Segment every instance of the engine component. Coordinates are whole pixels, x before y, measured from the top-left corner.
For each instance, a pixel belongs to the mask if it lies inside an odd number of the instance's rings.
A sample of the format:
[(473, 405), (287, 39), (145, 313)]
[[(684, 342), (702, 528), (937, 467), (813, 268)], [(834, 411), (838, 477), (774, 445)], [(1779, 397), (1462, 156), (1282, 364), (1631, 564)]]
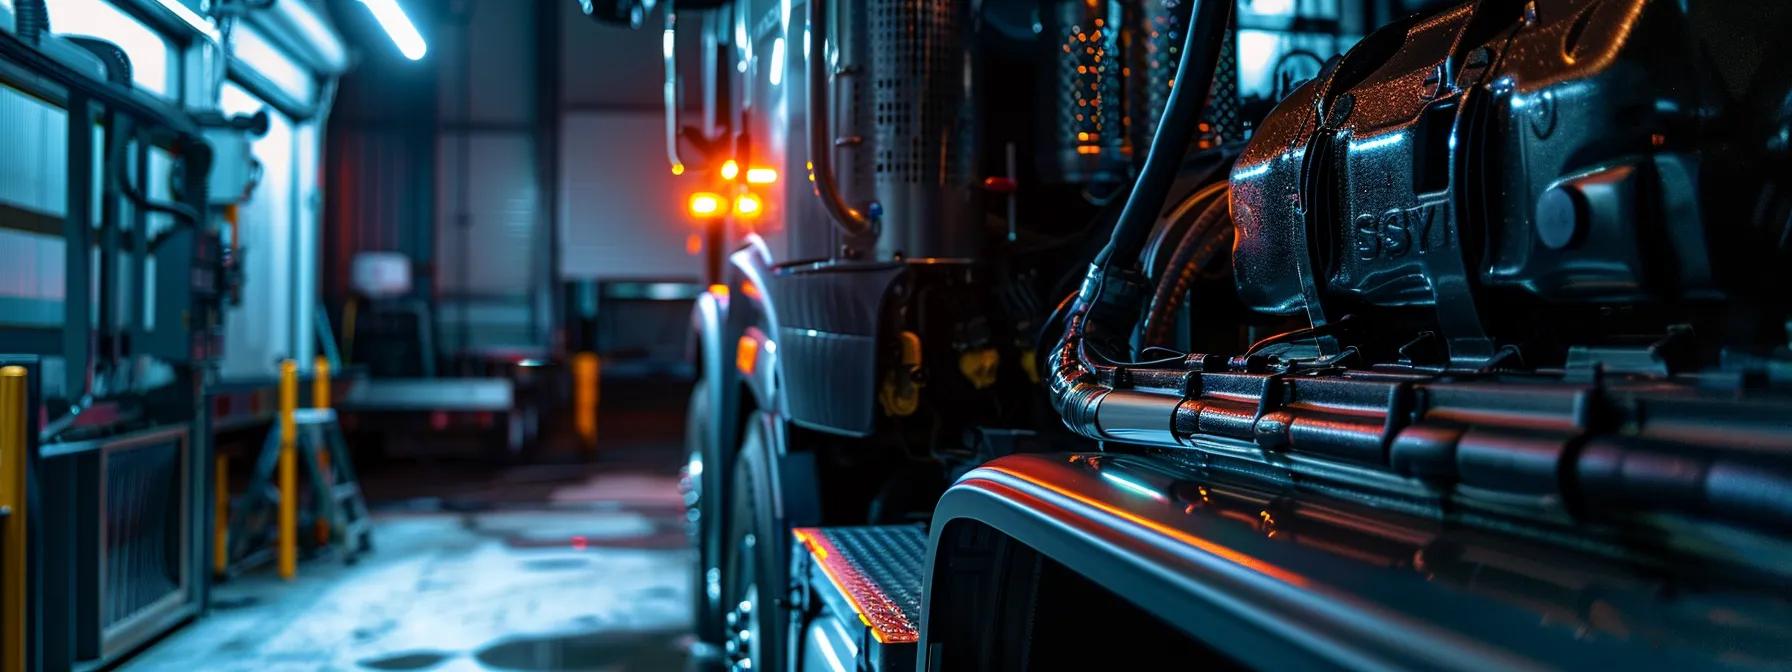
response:
[(1533, 311), (1550, 304), (1611, 305), (1715, 300), (1738, 288), (1722, 283), (1712, 261), (1743, 250), (1717, 248), (1745, 226), (1745, 217), (1714, 217), (1711, 210), (1750, 192), (1746, 181), (1713, 180), (1713, 174), (1737, 175), (1736, 153), (1719, 150), (1737, 140), (1699, 115), (1721, 115), (1724, 105), (1681, 4), (1648, 0), (1598, 2), (1487, 0), (1394, 24), (1371, 35), (1286, 100), (1264, 121), (1232, 174), (1236, 282), (1241, 298), (1257, 311), (1307, 315), (1315, 325), (1364, 309), (1404, 316), (1437, 330), (1454, 365), (1484, 362), (1494, 355), (1495, 334), (1522, 329)]

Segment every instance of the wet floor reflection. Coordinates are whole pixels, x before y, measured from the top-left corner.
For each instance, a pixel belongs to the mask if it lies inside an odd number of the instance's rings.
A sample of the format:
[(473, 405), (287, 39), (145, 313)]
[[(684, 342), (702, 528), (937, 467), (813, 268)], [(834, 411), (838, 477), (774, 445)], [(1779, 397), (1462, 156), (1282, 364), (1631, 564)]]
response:
[(563, 672), (584, 671), (625, 672), (676, 671), (684, 668), (687, 634), (676, 632), (647, 633), (611, 631), (595, 631), (538, 637), (521, 637), (500, 642), (476, 652), (474, 657), (488, 669), (521, 672)]

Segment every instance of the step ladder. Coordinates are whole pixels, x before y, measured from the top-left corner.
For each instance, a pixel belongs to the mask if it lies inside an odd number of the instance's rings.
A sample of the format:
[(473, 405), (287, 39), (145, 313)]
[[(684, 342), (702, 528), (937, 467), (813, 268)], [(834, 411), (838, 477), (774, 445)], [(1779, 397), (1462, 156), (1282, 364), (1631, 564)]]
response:
[(921, 615), (927, 536), (924, 525), (909, 525), (802, 528), (793, 529), (795, 568), (793, 583), (804, 588), (805, 604), (816, 618), (831, 618), (838, 622), (852, 642), (816, 642), (817, 637), (829, 637), (827, 627), (801, 633), (804, 651), (830, 651), (837, 655), (852, 651), (854, 660), (848, 670), (915, 670)]
[[(311, 494), (308, 507), (302, 498), (297, 533), (300, 542), (312, 556), (334, 547), (341, 550), (346, 564), (356, 563), (360, 555), (372, 551), (371, 521), (333, 408), (293, 410), (295, 464), (305, 485), (296, 495)], [(273, 559), (278, 538), (278, 513), (282, 494), (276, 482), (282, 441), (281, 423), (276, 423), (265, 440), (246, 491), (231, 508), (226, 565), (233, 574)], [(319, 535), (305, 534), (309, 530), (319, 530)]]

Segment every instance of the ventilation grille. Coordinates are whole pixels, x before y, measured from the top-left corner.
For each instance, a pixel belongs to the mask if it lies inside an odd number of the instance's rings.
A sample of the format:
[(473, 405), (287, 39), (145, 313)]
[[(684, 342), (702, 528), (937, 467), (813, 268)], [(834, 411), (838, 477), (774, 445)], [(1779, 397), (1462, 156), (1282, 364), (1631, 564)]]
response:
[(103, 574), (101, 613), (102, 627), (110, 629), (153, 607), (184, 589), (183, 551), (186, 541), (183, 498), (183, 442), (177, 438), (170, 440), (109, 451), (105, 458), (102, 562)]
[(870, 4), (870, 29), (874, 51), (872, 73), (873, 120), (876, 131), (875, 171), (880, 184), (957, 184), (966, 180), (966, 157), (977, 148), (970, 146), (960, 117), (965, 101), (969, 62), (964, 49), (964, 32), (969, 26), (956, 0), (881, 0)]
[(1054, 178), (1075, 182), (1116, 180), (1122, 178), (1133, 153), (1126, 111), (1125, 65), (1120, 36), (1124, 20), (1120, 3), (1110, 1), (1066, 0), (1054, 4), (1047, 22), (1052, 79), (1049, 83), (1053, 118), (1049, 128), (1049, 151), (1057, 162)]

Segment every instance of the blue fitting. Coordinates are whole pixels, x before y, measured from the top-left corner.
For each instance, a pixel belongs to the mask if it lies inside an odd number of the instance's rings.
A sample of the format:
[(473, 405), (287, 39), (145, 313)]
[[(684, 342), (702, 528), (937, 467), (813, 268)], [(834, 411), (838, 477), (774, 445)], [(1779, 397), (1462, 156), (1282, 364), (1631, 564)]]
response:
[(883, 205), (877, 202), (871, 202), (868, 206), (867, 211), (870, 219), (874, 221), (879, 221), (884, 213)]

